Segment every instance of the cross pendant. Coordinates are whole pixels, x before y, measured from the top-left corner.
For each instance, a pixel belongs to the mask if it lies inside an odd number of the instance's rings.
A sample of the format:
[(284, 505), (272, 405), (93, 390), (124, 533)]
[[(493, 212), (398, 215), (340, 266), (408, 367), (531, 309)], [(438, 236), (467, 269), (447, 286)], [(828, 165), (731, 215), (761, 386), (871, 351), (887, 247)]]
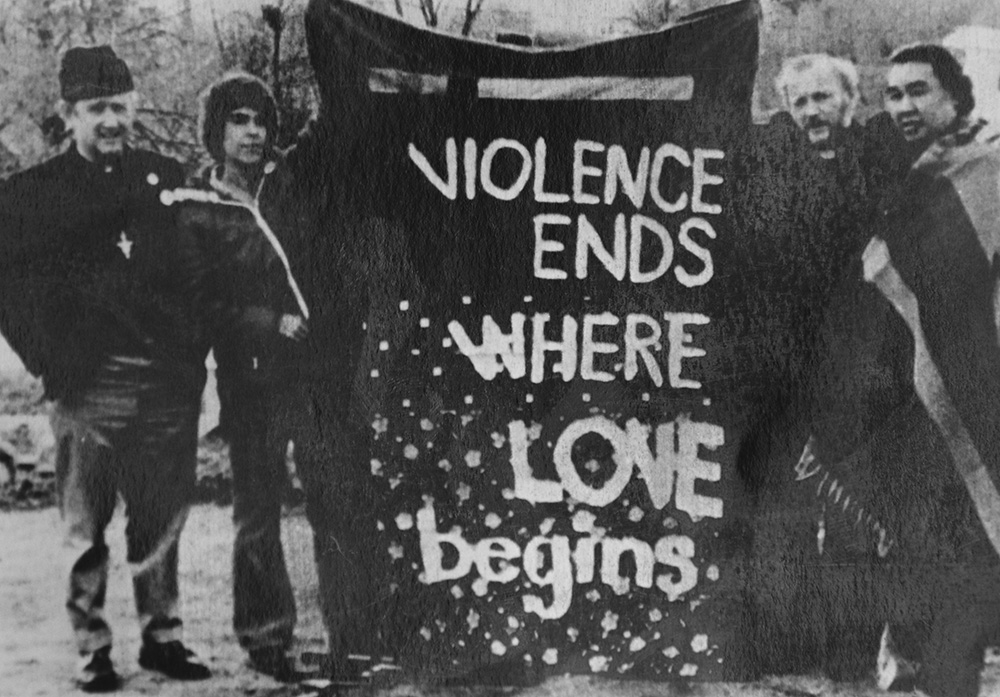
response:
[(124, 231), (122, 231), (118, 242), (116, 246), (122, 251), (126, 259), (130, 259), (131, 251), (133, 245), (133, 241), (129, 239)]

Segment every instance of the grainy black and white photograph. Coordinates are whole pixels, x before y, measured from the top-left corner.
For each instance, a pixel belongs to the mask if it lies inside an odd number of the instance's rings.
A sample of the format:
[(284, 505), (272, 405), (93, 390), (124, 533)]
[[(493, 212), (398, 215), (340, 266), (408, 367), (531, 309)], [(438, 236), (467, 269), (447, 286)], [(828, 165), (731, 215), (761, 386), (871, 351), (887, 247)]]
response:
[(0, 695), (47, 697), (96, 693), (207, 697), (874, 697), (884, 694), (967, 697), (1000, 694), (1000, 0), (0, 0)]

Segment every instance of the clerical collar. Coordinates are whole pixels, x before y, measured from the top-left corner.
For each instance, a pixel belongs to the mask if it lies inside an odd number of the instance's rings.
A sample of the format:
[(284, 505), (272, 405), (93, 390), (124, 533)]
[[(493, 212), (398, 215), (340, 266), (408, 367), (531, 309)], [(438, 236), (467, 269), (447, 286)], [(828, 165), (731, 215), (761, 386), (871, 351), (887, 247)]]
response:
[(71, 144), (69, 152), (70, 157), (76, 162), (77, 166), (94, 173), (100, 172), (106, 174), (110, 174), (121, 171), (123, 167), (123, 161), (127, 155), (129, 149), (125, 149), (120, 156), (108, 157), (103, 157), (97, 160), (89, 160), (80, 153), (75, 142)]

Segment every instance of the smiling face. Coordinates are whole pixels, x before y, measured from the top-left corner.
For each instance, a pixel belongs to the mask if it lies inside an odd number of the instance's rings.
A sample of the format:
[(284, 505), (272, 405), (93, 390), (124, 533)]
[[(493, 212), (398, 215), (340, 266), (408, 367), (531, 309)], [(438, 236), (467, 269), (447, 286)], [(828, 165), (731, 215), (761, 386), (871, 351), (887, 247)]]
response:
[(261, 115), (257, 110), (247, 107), (241, 107), (230, 112), (226, 118), (222, 145), (226, 167), (244, 167), (253, 166), (261, 163), (265, 156), (265, 147), (268, 137), (267, 128)]
[(71, 131), (78, 150), (83, 157), (92, 161), (121, 154), (131, 133), (136, 116), (135, 93), (130, 92), (113, 96), (81, 100), (67, 106), (66, 117), (67, 128)]
[(948, 131), (958, 118), (956, 99), (943, 88), (929, 63), (912, 62), (893, 65), (888, 74), (884, 97), (885, 106), (906, 141), (916, 144), (929, 143)]

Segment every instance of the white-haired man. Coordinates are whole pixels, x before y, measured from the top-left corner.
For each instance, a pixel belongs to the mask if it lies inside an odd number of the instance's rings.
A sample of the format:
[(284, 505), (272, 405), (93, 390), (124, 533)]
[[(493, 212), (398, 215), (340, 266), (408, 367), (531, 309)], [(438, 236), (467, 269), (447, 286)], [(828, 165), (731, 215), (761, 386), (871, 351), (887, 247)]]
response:
[(851, 61), (826, 54), (804, 54), (785, 60), (776, 82), (776, 87), (795, 123), (803, 132), (811, 146), (821, 158), (830, 159), (836, 157), (838, 147), (842, 144), (846, 130), (851, 127), (859, 98), (859, 80), (857, 70)]

